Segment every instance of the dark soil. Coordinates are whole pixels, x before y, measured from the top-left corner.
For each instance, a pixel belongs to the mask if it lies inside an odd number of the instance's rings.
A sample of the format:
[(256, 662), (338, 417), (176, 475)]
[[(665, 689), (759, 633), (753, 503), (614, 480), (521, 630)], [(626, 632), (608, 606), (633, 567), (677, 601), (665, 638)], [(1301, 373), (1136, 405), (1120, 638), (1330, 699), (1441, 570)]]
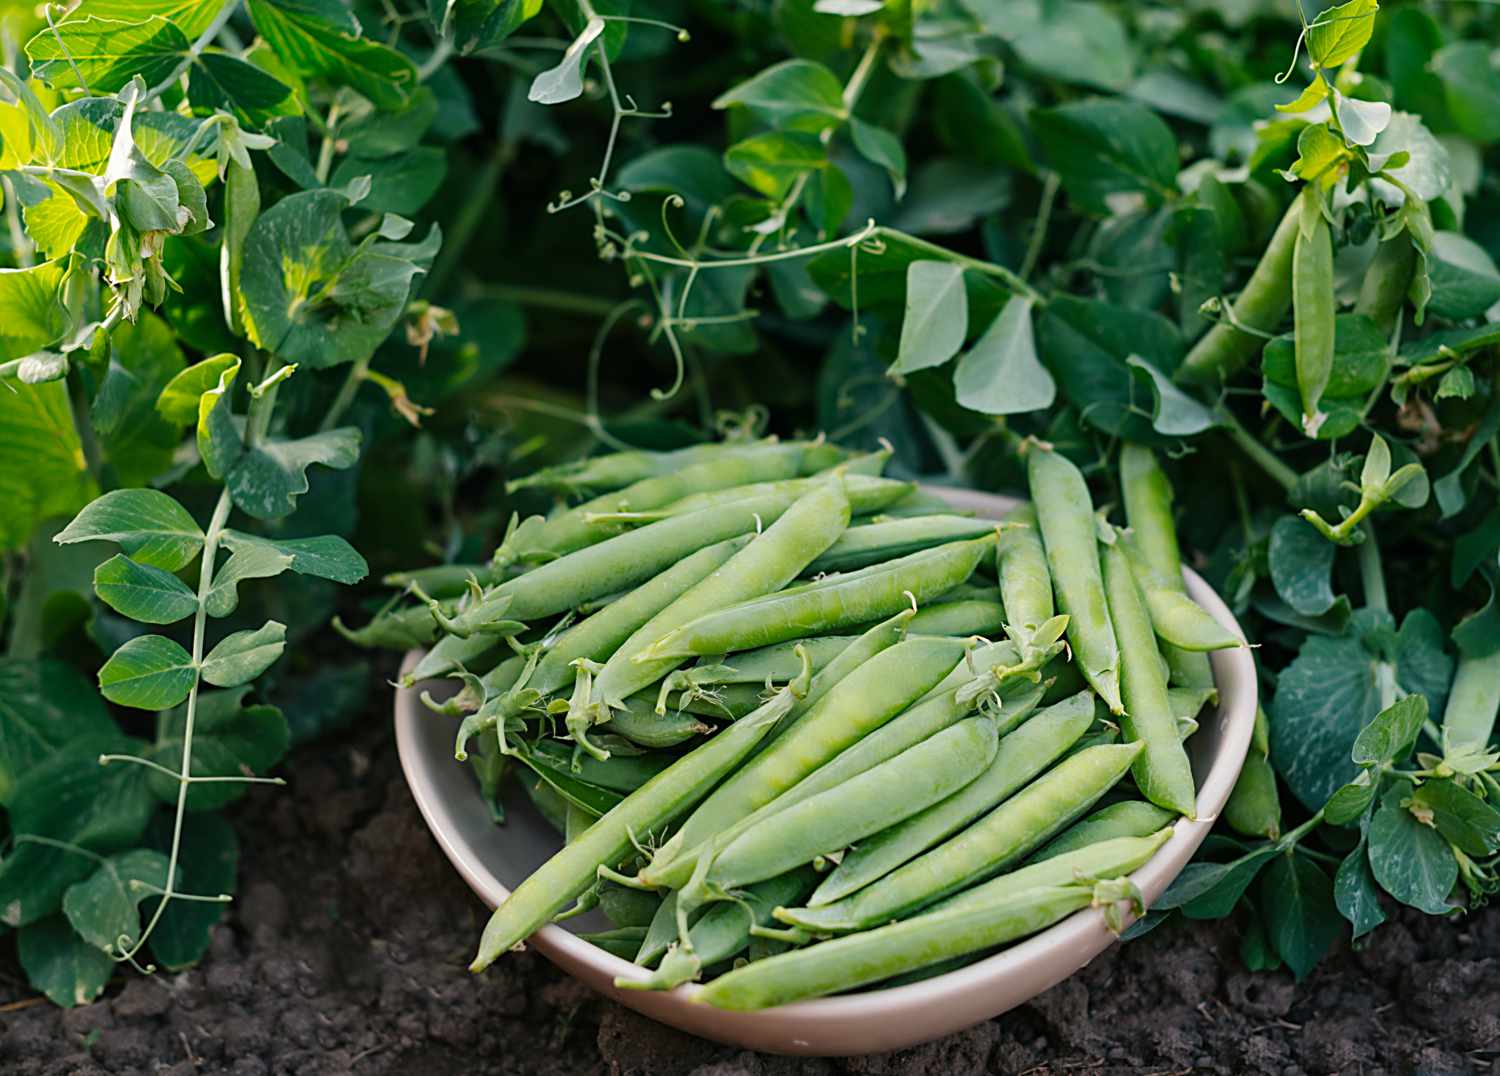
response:
[(95, 1076), (106, 1073), (227, 1073), (235, 1076), (587, 1074), (658, 1076), (807, 1076), (911, 1074), (1046, 1073), (1500, 1073), (1500, 915), (1491, 910), (1455, 924), (1397, 912), (1363, 952), (1339, 951), (1300, 985), (1285, 973), (1249, 974), (1240, 963), (1234, 925), (1170, 923), (1138, 941), (1113, 948), (1078, 975), (1027, 1005), (972, 1030), (897, 1054), (810, 1061), (752, 1054), (696, 1040), (600, 999), (532, 953), (508, 958), (477, 979), (464, 970), (485, 913), (433, 844), (401, 777), (388, 724), (372, 714), (370, 727), (348, 741), (305, 748), (287, 765), (288, 789), (257, 789), (235, 813), (243, 845), (241, 893), (201, 967), (176, 975), (122, 975), (98, 1003), (70, 1011), (30, 1003), (10, 947), (0, 961), (0, 1072), (8, 1076)]

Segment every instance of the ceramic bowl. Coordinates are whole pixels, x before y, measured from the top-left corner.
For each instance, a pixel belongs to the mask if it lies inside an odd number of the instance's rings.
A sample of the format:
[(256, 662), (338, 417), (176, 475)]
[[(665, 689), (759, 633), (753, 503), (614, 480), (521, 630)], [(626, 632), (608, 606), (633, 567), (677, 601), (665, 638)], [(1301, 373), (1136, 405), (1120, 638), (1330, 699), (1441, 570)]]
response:
[[(597, 991), (656, 1020), (721, 1043), (773, 1053), (836, 1056), (891, 1051), (931, 1040), (994, 1017), (1036, 996), (1083, 967), (1115, 941), (1098, 910), (1088, 908), (997, 954), (958, 970), (909, 985), (800, 1002), (757, 1012), (727, 1012), (694, 1001), (694, 984), (668, 992), (619, 990), (613, 980), (645, 976), (641, 969), (582, 940), (576, 933), (608, 928), (605, 921), (587, 916), (544, 927), (526, 943)], [(453, 865), (485, 903), (493, 908), (561, 845), (559, 836), (515, 789), (506, 804), (506, 824), (495, 826), (469, 772), (452, 758), (454, 722), (427, 711), (418, 698), (421, 689), (451, 691), (451, 681), (395, 692), (395, 721), (398, 749), (406, 779), (429, 828)], [(1257, 683), (1250, 651), (1243, 648), (1210, 655), (1221, 701), (1200, 716), (1200, 728), (1188, 743), (1198, 791), (1196, 820), (1179, 819), (1172, 837), (1133, 877), (1150, 904), (1186, 865), (1211, 829), (1232, 790), (1249, 745), (1257, 702)], [(985, 518), (999, 518), (1016, 503), (1010, 498), (965, 491), (933, 489), (954, 506)], [(1232, 613), (1199, 575), (1185, 571), (1189, 594), (1223, 625), (1240, 635)]]

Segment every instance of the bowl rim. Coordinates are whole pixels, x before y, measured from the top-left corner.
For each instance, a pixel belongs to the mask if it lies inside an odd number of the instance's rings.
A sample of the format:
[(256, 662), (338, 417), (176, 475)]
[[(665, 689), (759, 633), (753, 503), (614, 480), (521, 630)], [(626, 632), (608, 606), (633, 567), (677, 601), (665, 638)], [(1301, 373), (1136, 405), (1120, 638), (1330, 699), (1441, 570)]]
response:
[[(838, 1022), (901, 1015), (919, 1000), (924, 1007), (973, 991), (1050, 950), (1087, 951), (1085, 962), (1105, 947), (1097, 943), (1101, 932), (1108, 932), (1101, 909), (1085, 908), (1042, 931), (968, 966), (903, 986), (804, 1000), (753, 1012), (722, 1013), (727, 1018), (749, 1021), (769, 1016)], [(1216, 821), (1230, 795), (1248, 751), (1258, 700), (1258, 683), (1249, 646), (1210, 653), (1216, 684), (1226, 681), (1241, 689), (1231, 697), (1223, 691), (1219, 701), (1220, 745), (1197, 792), (1197, 819), (1178, 818), (1168, 841), (1131, 878), (1144, 894), (1148, 908), (1185, 866)], [(421, 750), (413, 722), (432, 718), (420, 712), (419, 686), (396, 690), (395, 707), (398, 754), (408, 784), (427, 825), (450, 862), (486, 905), (493, 909), (512, 892), (447, 825), (435, 789), (417, 772)], [(555, 923), (548, 923), (526, 940), (576, 977), (579, 968), (589, 968), (604, 979), (644, 980), (650, 971), (603, 950)], [(981, 516), (995, 518), (1022, 502), (1016, 497), (926, 484), (922, 488), (958, 508), (976, 510)], [(1235, 635), (1245, 638), (1231, 610), (1201, 576), (1184, 566), (1183, 572), (1189, 595)], [(692, 1002), (702, 985), (690, 983), (653, 996)], [(402, 662), (403, 673), (413, 667), (421, 652), (411, 650)], [(645, 992), (631, 991), (627, 1000), (617, 988), (611, 995), (627, 1002), (646, 997)], [(1080, 965), (1069, 964), (1045, 988), (1071, 975)]]

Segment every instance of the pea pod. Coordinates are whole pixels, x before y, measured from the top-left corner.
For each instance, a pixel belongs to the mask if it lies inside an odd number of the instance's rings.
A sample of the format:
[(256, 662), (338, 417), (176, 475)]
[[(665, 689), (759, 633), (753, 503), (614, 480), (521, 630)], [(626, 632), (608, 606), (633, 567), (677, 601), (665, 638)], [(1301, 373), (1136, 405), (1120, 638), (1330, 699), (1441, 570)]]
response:
[[(1126, 444), (1120, 455), (1120, 483), (1127, 521), (1132, 531), (1135, 547), (1165, 585), (1186, 594), (1172, 506), (1173, 490), (1153, 451), (1142, 445)], [(1173, 683), (1186, 687), (1207, 689), (1216, 693), (1211, 665), (1205, 654), (1184, 651), (1169, 645), (1163, 648)]]
[(1035, 507), (1030, 504), (1021, 504), (1008, 514), (996, 548), (996, 567), (1002, 598), (1008, 621), (1013, 630), (1030, 633), (1055, 615), (1053, 589)]
[(1445, 753), (1486, 748), (1493, 732), (1497, 714), (1500, 709), (1500, 649), (1491, 655), (1480, 658), (1463, 657), (1459, 662), (1443, 717), (1443, 745)]
[(544, 468), (506, 483), (507, 493), (529, 488), (549, 488), (567, 492), (586, 492), (616, 489), (653, 476), (669, 474), (685, 466), (726, 456), (774, 442), (765, 441), (746, 444), (713, 443), (694, 445), (672, 451), (658, 452), (640, 450), (616, 452)]
[(993, 531), (993, 522), (970, 517), (947, 514), (933, 514), (907, 518), (883, 519), (850, 528), (821, 556), (808, 567), (807, 574), (849, 571), (950, 542), (981, 537)]
[(1112, 904), (1128, 897), (1139, 903), (1133, 888), (1117, 883), (1076, 883), (1031, 889), (1006, 901), (989, 904), (982, 908), (935, 913), (781, 954), (737, 968), (705, 985), (693, 999), (725, 1009), (752, 1010), (851, 989), (904, 972), (1001, 944), (1035, 932), (1090, 904)]
[(711, 794), (656, 853), (648, 867), (639, 872), (641, 881), (651, 885), (682, 884), (692, 872), (700, 846), (799, 782), (863, 736), (886, 723), (946, 676), (963, 657), (963, 645), (955, 640), (939, 638), (908, 639), (878, 653), (837, 682), (818, 703), (780, 733), (770, 745)]
[(883, 831), (960, 791), (981, 774), (995, 757), (998, 743), (994, 722), (984, 717), (974, 717), (957, 723), (838, 786), (814, 795), (745, 831), (715, 855), (704, 875), (707, 888), (720, 892), (775, 876)]
[(776, 919), (811, 931), (841, 933), (865, 929), (914, 911), (991, 876), (1040, 845), (1087, 810), (1125, 774), (1142, 749), (1140, 744), (1100, 745), (1068, 757), (967, 828), (860, 891), (831, 904), (798, 909), (778, 908)]
[(1133, 769), (1133, 776), (1147, 800), (1191, 818), (1195, 816), (1195, 792), (1191, 769), (1171, 708), (1163, 662), (1155, 641), (1151, 619), (1123, 548), (1118, 542), (1104, 550), (1104, 573), (1110, 612), (1120, 644), (1121, 684), (1126, 708), (1120, 722), (1126, 739), (1140, 742), (1145, 746)]
[(1099, 809), (1060, 834), (1030, 858), (1027, 864), (1034, 864), (1119, 838), (1143, 838), (1159, 832), (1170, 826), (1178, 816), (1173, 812), (1141, 800), (1124, 800)]
[(1045, 770), (1088, 730), (1095, 716), (1092, 692), (1083, 692), (1036, 715), (1002, 741), (992, 760), (973, 781), (947, 798), (879, 833), (852, 850), (822, 883), (809, 901), (811, 908), (831, 904), (871, 884), (932, 847), (999, 804)]
[(672, 660), (767, 645), (785, 640), (863, 623), (895, 613), (915, 600), (918, 606), (966, 579), (996, 539), (992, 536), (945, 545), (853, 572), (708, 612), (661, 635), (645, 651), (641, 658)]
[(1389, 334), (1407, 298), (1416, 265), (1416, 247), (1408, 233), (1403, 228), (1400, 233), (1379, 243), (1370, 266), (1367, 270), (1353, 312), (1371, 318), (1384, 334)]
[(626, 926), (600, 932), (580, 934), (580, 938), (617, 957), (628, 960), (640, 945), (645, 933), (644, 927), (636, 926)]
[(721, 658), (705, 658), (694, 666), (673, 671), (663, 679), (658, 696), (657, 711), (665, 712), (671, 692), (681, 692), (678, 707), (685, 707), (694, 699), (712, 695), (708, 689), (729, 685), (758, 685), (790, 679), (798, 671), (799, 659), (796, 650), (800, 645), (806, 652), (816, 673), (852, 643), (857, 636), (814, 636), (746, 651)]
[[(796, 500), (825, 481), (822, 476), (776, 482), (759, 483), (692, 495), (657, 510), (632, 512), (597, 513), (590, 518), (601, 524), (644, 524), (709, 510), (735, 507), (769, 498)], [(913, 483), (846, 470), (845, 486), (853, 515), (865, 515), (879, 511), (906, 495), (913, 487)]]
[(1311, 196), (1303, 194), (1306, 206), (1295, 242), (1293, 262), (1293, 297), (1295, 360), (1298, 386), (1301, 398), (1303, 432), (1310, 437), (1315, 436), (1323, 421), (1318, 405), (1331, 377), (1335, 351), (1335, 329), (1336, 305), (1332, 243), (1329, 227)]
[(1083, 675), (1115, 715), (1122, 712), (1118, 649), (1101, 574), (1094, 509), (1084, 477), (1075, 465), (1060, 454), (1034, 442), (1027, 453), (1028, 480), (1059, 607), (1069, 618), (1067, 636)]
[(999, 602), (981, 600), (957, 600), (928, 604), (919, 608), (911, 623), (911, 634), (945, 635), (958, 637), (996, 635), (1004, 629), (1006, 623), (1005, 610)]
[(671, 747), (713, 732), (714, 726), (707, 724), (696, 715), (679, 711), (657, 712), (652, 695), (648, 692), (628, 697), (622, 706), (608, 710), (607, 727), (633, 743), (650, 748), (662, 748)]
[(1275, 839), (1280, 835), (1281, 812), (1275, 775), (1268, 759), (1268, 722), (1263, 709), (1257, 707), (1254, 736), (1239, 776), (1224, 809), (1224, 819), (1232, 829), (1245, 836)]
[(722, 731), (645, 783), (525, 879), (495, 911), (485, 928), (471, 971), (479, 971), (522, 941), (595, 882), (601, 864), (617, 864), (634, 851), (635, 840), (643, 839), (689, 809), (746, 758), (808, 688), (811, 676), (810, 671), (782, 690), (754, 714)]
[(1182, 590), (1171, 586), (1164, 577), (1156, 573), (1128, 536), (1120, 535), (1118, 541), (1126, 556), (1146, 604), (1153, 630), (1164, 642), (1183, 651), (1202, 652), (1241, 647), (1245, 645), (1239, 637), (1224, 627)]

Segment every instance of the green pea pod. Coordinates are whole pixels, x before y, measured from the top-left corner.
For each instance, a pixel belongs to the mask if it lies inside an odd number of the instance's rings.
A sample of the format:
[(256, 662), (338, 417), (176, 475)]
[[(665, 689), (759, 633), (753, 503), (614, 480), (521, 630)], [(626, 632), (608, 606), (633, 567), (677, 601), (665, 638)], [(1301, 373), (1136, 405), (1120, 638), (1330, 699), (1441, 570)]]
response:
[(1274, 772), (1266, 756), (1252, 751), (1247, 755), (1238, 778), (1224, 809), (1223, 816), (1230, 828), (1243, 836), (1275, 839), (1280, 836), (1281, 811)]
[(505, 569), (496, 567), (492, 564), (443, 564), (423, 568), (391, 573), (381, 579), (385, 585), (402, 589), (418, 589), (435, 599), (455, 598), (465, 593), (471, 580), (487, 588), (504, 580), (510, 573)]
[(1086, 811), (1121, 778), (1141, 752), (1141, 744), (1100, 745), (1068, 757), (962, 831), (865, 888), (829, 905), (796, 909), (778, 908), (776, 919), (815, 932), (844, 933), (863, 930), (914, 911), (990, 877), (1045, 842)]
[(578, 937), (619, 958), (628, 960), (638, 948), (645, 934), (645, 928), (638, 926), (625, 926), (606, 931), (582, 934)]
[[(401, 650), (430, 645), (438, 636), (438, 626), (428, 606), (422, 605), (380, 613), (367, 624), (357, 629), (348, 628), (337, 615), (332, 620), (333, 629), (347, 641), (363, 648), (383, 648)], [(455, 608), (457, 603), (451, 603), (448, 608)]]
[(447, 675), (457, 669), (467, 667), (500, 647), (503, 639), (495, 635), (477, 633), (468, 637), (447, 635), (437, 641), (408, 673), (402, 676), (401, 685), (408, 688), (419, 682)]
[(581, 835), (529, 875), (494, 912), (484, 931), (471, 971), (480, 971), (522, 941), (595, 882), (600, 866), (613, 866), (634, 852), (635, 840), (643, 840), (687, 810), (736, 768), (790, 709), (797, 696), (807, 692), (811, 672), (779, 692), (756, 713), (720, 732), (646, 782)]
[(930, 637), (903, 641), (876, 654), (834, 685), (819, 702), (777, 735), (770, 745), (709, 796), (659, 850), (640, 875), (641, 881), (655, 886), (684, 883), (693, 870), (700, 846), (775, 798), (867, 734), (888, 722), (950, 673), (963, 657), (964, 645), (956, 640)]
[(1361, 289), (1353, 313), (1371, 318), (1384, 334), (1389, 334), (1407, 297), (1416, 265), (1416, 247), (1404, 228), (1400, 233), (1380, 243), (1362, 282)]
[[(647, 928), (652, 921), (662, 899), (653, 893), (611, 883), (601, 883), (599, 901), (599, 909), (615, 927), (628, 928)], [(632, 959), (636, 950), (632, 950), (626, 959)]]
[(1249, 279), (1230, 307), (1233, 316), (1220, 318), (1191, 348), (1175, 375), (1178, 381), (1190, 384), (1215, 385), (1227, 380), (1262, 350), (1266, 334), (1275, 332), (1292, 302), (1292, 281), (1294, 250), (1299, 232), (1303, 201), (1311, 196), (1304, 191), (1292, 203), (1283, 216)]
[(1053, 587), (1035, 507), (1030, 504), (1022, 504), (1008, 514), (996, 548), (996, 566), (1004, 608), (1011, 628), (1031, 632), (1055, 615)]
[(1034, 888), (1007, 900), (980, 908), (931, 914), (785, 953), (740, 967), (703, 986), (693, 1000), (731, 1010), (753, 1010), (847, 990), (910, 970), (997, 945), (1034, 933), (1093, 903), (1108, 903), (1130, 895), (1126, 887), (1075, 882), (1061, 886)]
[(1482, 750), (1488, 745), (1500, 706), (1500, 649), (1491, 655), (1481, 658), (1464, 657), (1460, 660), (1443, 717), (1443, 744), (1445, 753), (1475, 749)]
[(653, 693), (645, 692), (627, 698), (620, 707), (609, 709), (606, 727), (640, 746), (659, 749), (678, 745), (713, 732), (715, 727), (700, 720), (699, 715), (678, 711), (656, 712)]
[(1122, 535), (1118, 539), (1147, 606), (1154, 632), (1166, 643), (1183, 651), (1202, 652), (1241, 647), (1245, 645), (1239, 637), (1223, 626), (1183, 591), (1170, 585), (1165, 578), (1155, 571), (1128, 536)]
[(507, 493), (529, 488), (549, 488), (569, 493), (617, 489), (653, 476), (669, 474), (683, 467), (732, 454), (745, 448), (754, 448), (769, 441), (747, 445), (714, 443), (695, 445), (669, 452), (627, 451), (611, 453), (541, 469), (506, 483)]
[(723, 895), (733, 888), (764, 880), (877, 834), (958, 792), (982, 773), (995, 757), (998, 741), (993, 721), (977, 717), (959, 722), (840, 785), (810, 797), (745, 831), (714, 856), (705, 874), (707, 887)]
[(1335, 329), (1336, 303), (1331, 235), (1327, 222), (1317, 210), (1312, 199), (1306, 204), (1315, 207), (1304, 213), (1295, 245), (1293, 265), (1293, 302), (1296, 375), (1301, 398), (1303, 432), (1310, 437), (1315, 436), (1323, 421), (1318, 405), (1331, 378), (1335, 349)]
[(1093, 693), (1085, 691), (1038, 714), (1001, 742), (992, 760), (973, 781), (949, 797), (878, 833), (849, 852), (808, 901), (811, 907), (831, 904), (869, 885), (935, 845), (996, 806), (1031, 781), (1064, 754), (1087, 730), (1095, 718)]
[(1032, 444), (1027, 451), (1028, 480), (1060, 611), (1069, 616), (1067, 636), (1084, 677), (1115, 714), (1121, 713), (1120, 656), (1101, 574), (1094, 509), (1084, 477), (1071, 460), (1040, 444)]
[(897, 519), (883, 519), (850, 528), (821, 556), (808, 567), (807, 574), (812, 575), (833, 572), (845, 572), (950, 542), (981, 537), (993, 531), (993, 522), (958, 515), (935, 514)]
[[(1034, 864), (1119, 838), (1143, 838), (1164, 830), (1178, 817), (1176, 813), (1142, 800), (1124, 800), (1099, 809), (1066, 830), (1033, 855), (1026, 863)], [(962, 901), (963, 896), (952, 899)]]
[[(674, 944), (678, 942), (677, 890), (669, 890), (665, 894), (649, 925), (645, 936), (633, 959), (633, 963), (643, 967), (653, 967)], [(699, 908), (696, 914), (700, 918), (706, 909)]]
[(1152, 802), (1190, 817), (1195, 817), (1195, 795), (1192, 772), (1171, 707), (1162, 659), (1156, 644), (1152, 622), (1122, 545), (1117, 543), (1104, 549), (1104, 576), (1110, 612), (1120, 644), (1121, 683), (1126, 709), (1120, 720), (1126, 739), (1143, 743), (1145, 748), (1135, 763), (1133, 775), (1144, 796)]
[[(824, 482), (826, 477), (811, 477), (777, 482), (759, 483), (692, 495), (659, 509), (649, 511), (596, 514), (590, 517), (594, 522), (620, 524), (642, 524), (772, 498), (796, 500)], [(850, 501), (853, 515), (865, 515), (880, 511), (908, 494), (914, 487), (914, 483), (849, 471), (845, 472), (845, 489)]]
[(983, 538), (944, 545), (856, 571), (709, 611), (658, 636), (639, 658), (675, 661), (694, 655), (708, 655), (767, 645), (784, 640), (849, 627), (894, 614), (915, 600), (918, 607), (966, 579), (997, 540), (993, 534)]
[(999, 602), (983, 600), (941, 601), (923, 606), (917, 610), (909, 629), (912, 634), (941, 635), (960, 637), (975, 636), (992, 636), (1004, 630), (1006, 624), (1005, 609)]

